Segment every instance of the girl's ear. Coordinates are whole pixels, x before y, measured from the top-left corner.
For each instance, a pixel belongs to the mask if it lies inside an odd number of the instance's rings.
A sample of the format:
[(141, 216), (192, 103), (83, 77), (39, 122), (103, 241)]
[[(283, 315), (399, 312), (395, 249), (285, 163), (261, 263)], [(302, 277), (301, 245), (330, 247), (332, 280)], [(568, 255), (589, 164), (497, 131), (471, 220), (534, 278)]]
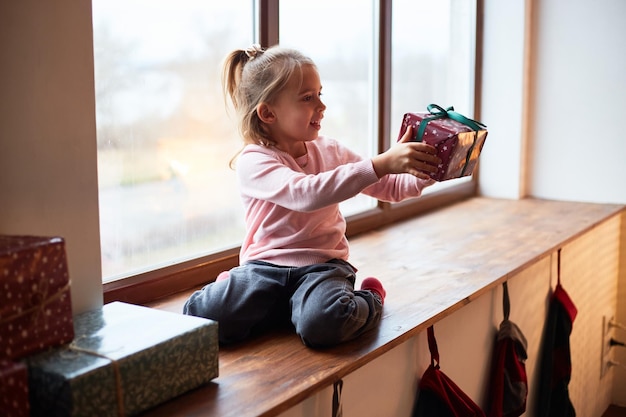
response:
[(269, 105), (267, 103), (263, 102), (264, 103), (261, 103), (257, 106), (256, 111), (258, 116), (261, 121), (267, 124), (271, 124), (272, 123), (276, 120), (276, 116)]

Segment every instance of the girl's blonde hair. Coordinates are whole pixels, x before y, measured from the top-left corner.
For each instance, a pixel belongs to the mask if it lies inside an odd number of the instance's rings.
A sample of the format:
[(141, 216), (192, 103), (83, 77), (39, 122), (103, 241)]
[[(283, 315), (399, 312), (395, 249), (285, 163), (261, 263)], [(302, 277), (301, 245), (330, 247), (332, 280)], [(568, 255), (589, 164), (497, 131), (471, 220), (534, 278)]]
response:
[(222, 85), (225, 98), (230, 97), (239, 120), (239, 130), (245, 144), (258, 144), (264, 146), (270, 146), (275, 144), (274, 140), (269, 136), (257, 114), (257, 106), (262, 102), (271, 103), (283, 89), (294, 74), (302, 74), (301, 68), (306, 65), (316, 66), (313, 61), (298, 51), (277, 46), (263, 49), (258, 45), (253, 45), (251, 48), (232, 51), (225, 59), (222, 76)]

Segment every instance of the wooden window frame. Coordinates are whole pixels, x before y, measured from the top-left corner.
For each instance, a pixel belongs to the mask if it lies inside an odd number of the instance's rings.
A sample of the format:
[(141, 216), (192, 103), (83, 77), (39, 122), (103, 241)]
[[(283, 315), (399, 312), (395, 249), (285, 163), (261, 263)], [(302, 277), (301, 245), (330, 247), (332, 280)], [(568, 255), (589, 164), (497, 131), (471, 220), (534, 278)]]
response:
[[(159, 269), (149, 271), (103, 284), (104, 303), (119, 301), (141, 304), (146, 304), (167, 296), (201, 286), (213, 280), (218, 273), (238, 265), (239, 259), (239, 247), (232, 248)], [(461, 201), (476, 195), (478, 188), (478, 176), (476, 173), (471, 180), (421, 197), (417, 199), (395, 204), (379, 202), (376, 208), (351, 216), (347, 217), (347, 234), (348, 238)], [(378, 49), (378, 101), (377, 122), (378, 152), (384, 151), (390, 142), (391, 62), (391, 40), (392, 0), (378, 0), (378, 30), (380, 38)], [(256, 4), (258, 20), (257, 25), (259, 43), (265, 47), (279, 43), (278, 23), (279, 19), (279, 0), (258, 0)], [(477, 0), (476, 19), (476, 38), (474, 92), (474, 116), (480, 120), (480, 99), (482, 72), (483, 0)]]

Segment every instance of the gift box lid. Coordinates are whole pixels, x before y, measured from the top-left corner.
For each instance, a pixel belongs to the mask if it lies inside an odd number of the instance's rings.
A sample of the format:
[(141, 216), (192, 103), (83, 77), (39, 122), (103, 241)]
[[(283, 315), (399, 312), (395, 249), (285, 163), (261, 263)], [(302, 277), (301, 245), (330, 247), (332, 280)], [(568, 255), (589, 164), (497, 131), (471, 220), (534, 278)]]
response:
[[(158, 348), (159, 343), (170, 342), (174, 339), (183, 339), (185, 334), (194, 332), (203, 327), (214, 329), (206, 334), (208, 343), (217, 329), (217, 322), (209, 319), (173, 313), (151, 308), (116, 301), (105, 305), (100, 309), (86, 312), (74, 317), (75, 340), (67, 347), (49, 352), (50, 356), (58, 356), (61, 361), (48, 361), (42, 366), (62, 372), (68, 379), (103, 365), (107, 365), (112, 360), (117, 361), (152, 348)], [(71, 353), (81, 353), (76, 356)]]
[(111, 302), (100, 309), (84, 313), (75, 317), (74, 321), (75, 337), (73, 345), (82, 349), (97, 351), (97, 352), (113, 359), (120, 359), (146, 349), (146, 348), (196, 330), (200, 327), (215, 327), (217, 323), (211, 320), (198, 317), (184, 315), (121, 302)]
[(31, 250), (31, 249), (52, 244), (65, 243), (62, 237), (46, 237), (23, 235), (0, 235), (0, 256), (4, 256), (17, 253), (24, 250)]

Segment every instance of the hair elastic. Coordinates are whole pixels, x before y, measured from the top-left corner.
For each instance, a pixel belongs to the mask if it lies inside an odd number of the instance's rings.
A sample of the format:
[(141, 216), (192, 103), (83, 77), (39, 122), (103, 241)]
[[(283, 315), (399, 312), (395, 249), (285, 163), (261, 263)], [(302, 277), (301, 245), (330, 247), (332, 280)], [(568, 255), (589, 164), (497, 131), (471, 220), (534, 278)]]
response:
[(250, 60), (251, 60), (257, 57), (259, 53), (262, 53), (263, 51), (260, 44), (254, 44), (250, 47), (245, 49), (244, 51)]

